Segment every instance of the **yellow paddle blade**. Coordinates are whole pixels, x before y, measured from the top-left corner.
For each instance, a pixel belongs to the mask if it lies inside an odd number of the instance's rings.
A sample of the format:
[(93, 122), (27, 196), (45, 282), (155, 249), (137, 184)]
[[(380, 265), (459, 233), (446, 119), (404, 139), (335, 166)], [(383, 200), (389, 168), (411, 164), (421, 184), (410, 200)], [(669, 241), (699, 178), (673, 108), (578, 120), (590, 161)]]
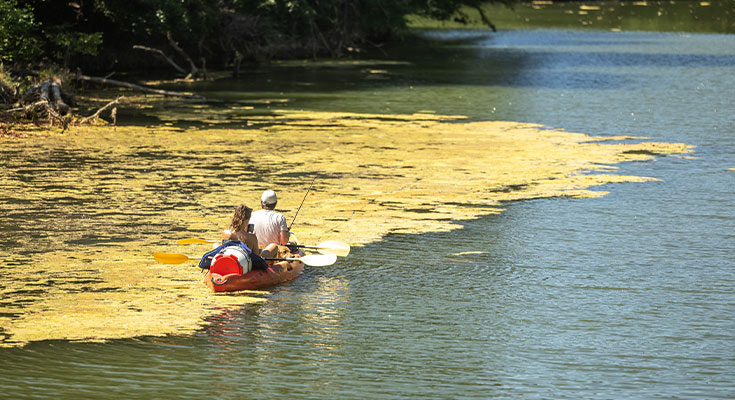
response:
[[(344, 242), (333, 240), (322, 242), (312, 248), (316, 249), (320, 254), (335, 254), (336, 256), (345, 257), (350, 253), (350, 245)], [(311, 246), (304, 246), (308, 248)]]
[(192, 244), (200, 244), (198, 243), (205, 244), (212, 244), (216, 243), (215, 241), (205, 240), (206, 239), (192, 238), (185, 238), (187, 239), (182, 239), (177, 241), (177, 243), (181, 245)]
[(155, 259), (160, 262), (166, 264), (180, 264), (190, 260), (199, 260), (199, 258), (190, 257), (186, 255), (182, 254), (174, 254), (160, 253), (154, 252), (153, 254)]

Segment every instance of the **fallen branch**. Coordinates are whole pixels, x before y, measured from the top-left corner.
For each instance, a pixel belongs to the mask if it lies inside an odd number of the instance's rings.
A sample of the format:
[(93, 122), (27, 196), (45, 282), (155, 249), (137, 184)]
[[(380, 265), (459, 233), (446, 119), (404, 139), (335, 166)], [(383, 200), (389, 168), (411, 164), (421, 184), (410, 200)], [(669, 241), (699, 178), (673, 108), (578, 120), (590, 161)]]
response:
[(34, 103), (25, 105), (25, 106), (4, 110), (2, 111), (6, 113), (11, 113), (15, 112), (22, 111), (26, 114), (30, 113), (31, 110), (35, 109), (40, 106), (47, 104), (47, 100), (41, 100)]
[[(16, 112), (22, 112), (24, 117), (38, 123), (42, 119), (46, 119), (51, 127), (57, 121), (66, 131), (73, 118), (69, 105), (67, 105), (67, 101), (73, 103), (73, 97), (64, 91), (61, 80), (56, 77), (51, 77), (41, 83), (33, 86), (27, 90), (23, 96), (19, 98), (17, 103), (20, 107), (13, 108), (6, 110), (2, 110), (3, 118), (10, 118), (17, 119)], [(17, 87), (15, 91), (17, 94)]]
[(493, 32), (497, 32), (497, 30), (495, 26), (489, 19), (486, 15), (483, 9), (479, 6), (475, 6), (475, 8), (479, 13), (480, 16), (483, 23), (490, 27)]
[(35, 121), (40, 117), (45, 116), (48, 118), (49, 126), (53, 125), (54, 121), (58, 122), (62, 126), (64, 131), (67, 129), (72, 119), (71, 114), (61, 115), (56, 111), (48, 100), (44, 98), (33, 103), (24, 106), (2, 111), (9, 115), (15, 112), (21, 111), (27, 117)]
[(197, 78), (200, 74), (198, 69), (195, 65), (193, 61), (190, 57), (178, 44), (173, 38), (170, 32), (167, 32), (167, 38), (171, 46), (189, 63), (190, 67), (190, 72), (187, 76), (187, 78)]
[(97, 77), (92, 77), (80, 74), (77, 74), (74, 79), (83, 81), (128, 88), (148, 93), (158, 94), (166, 96), (177, 97), (205, 101), (212, 101), (202, 96), (164, 90), (151, 88), (116, 80)]
[[(49, 118), (49, 127), (53, 126), (53, 122), (56, 121), (63, 127), (62, 132), (66, 130), (72, 120), (72, 116), (71, 114), (59, 114), (53, 105), (47, 101), (44, 101), (45, 110)], [(68, 113), (68, 105), (67, 107), (67, 113)]]
[[(98, 110), (90, 116), (84, 118), (79, 121), (80, 124), (84, 124), (89, 122), (98, 118), (102, 112), (111, 107), (118, 104), (125, 96), (121, 96), (116, 99), (110, 102)], [(112, 116), (113, 120), (117, 119), (116, 118), (116, 109), (113, 109)]]
[(133, 49), (143, 50), (157, 54), (164, 59), (171, 65), (180, 73), (183, 75), (187, 74), (185, 70), (181, 67), (172, 59), (165, 54), (162, 50), (154, 48), (144, 46), (140, 45), (133, 45)]

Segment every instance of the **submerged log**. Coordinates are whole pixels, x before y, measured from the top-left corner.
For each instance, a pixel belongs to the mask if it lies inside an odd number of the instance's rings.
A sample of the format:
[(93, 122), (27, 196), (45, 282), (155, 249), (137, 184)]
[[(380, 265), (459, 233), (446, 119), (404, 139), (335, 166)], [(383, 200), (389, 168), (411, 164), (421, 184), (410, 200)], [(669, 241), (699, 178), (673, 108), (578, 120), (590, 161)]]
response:
[(92, 77), (81, 74), (77, 74), (74, 78), (77, 80), (102, 84), (128, 88), (147, 93), (159, 94), (165, 96), (178, 97), (203, 101), (212, 101), (205, 97), (201, 96), (177, 92), (151, 88), (126, 82), (110, 79), (98, 77)]

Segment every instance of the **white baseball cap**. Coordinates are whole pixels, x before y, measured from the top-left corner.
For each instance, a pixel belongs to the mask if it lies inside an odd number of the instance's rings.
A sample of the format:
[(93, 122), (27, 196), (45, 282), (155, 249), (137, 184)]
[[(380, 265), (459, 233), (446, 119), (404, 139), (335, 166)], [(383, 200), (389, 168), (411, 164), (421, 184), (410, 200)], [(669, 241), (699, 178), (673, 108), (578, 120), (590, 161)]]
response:
[(277, 201), (276, 193), (272, 190), (267, 190), (265, 191), (264, 191), (261, 197), (261, 202), (268, 205), (275, 204)]

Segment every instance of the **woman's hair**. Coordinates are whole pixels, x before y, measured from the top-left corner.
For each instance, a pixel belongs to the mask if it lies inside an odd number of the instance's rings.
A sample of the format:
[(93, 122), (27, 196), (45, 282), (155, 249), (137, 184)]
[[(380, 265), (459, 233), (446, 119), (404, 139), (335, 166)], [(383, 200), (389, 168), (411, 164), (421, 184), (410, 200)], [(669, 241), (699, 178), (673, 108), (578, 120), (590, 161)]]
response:
[(244, 222), (249, 219), (251, 215), (252, 209), (244, 205), (240, 205), (235, 208), (233, 218), (231, 224), (231, 230), (236, 231), (246, 231), (248, 226), (243, 226)]

